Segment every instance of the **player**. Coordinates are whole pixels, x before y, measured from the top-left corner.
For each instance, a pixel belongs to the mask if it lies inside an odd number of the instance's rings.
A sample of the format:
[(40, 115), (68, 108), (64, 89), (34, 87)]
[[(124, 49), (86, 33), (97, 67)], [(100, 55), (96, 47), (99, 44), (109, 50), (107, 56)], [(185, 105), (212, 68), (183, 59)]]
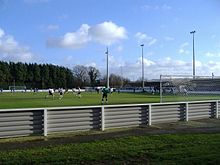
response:
[(81, 98), (81, 90), (79, 86), (78, 88), (78, 92), (77, 90), (76, 96), (78, 96), (78, 98)]
[(108, 98), (109, 88), (105, 87), (103, 88), (102, 89), (102, 105), (104, 102), (104, 98), (105, 100), (105, 102), (108, 103)]
[(60, 96), (59, 97), (60, 101), (62, 99), (64, 94), (65, 94), (65, 90), (63, 88), (59, 88), (58, 91)]
[(54, 98), (54, 89), (50, 88), (49, 87), (48, 95), (46, 95), (45, 99), (49, 97), (50, 96), (52, 96), (53, 100)]
[(188, 94), (188, 92), (186, 88), (184, 88), (183, 91), (185, 96), (189, 95)]

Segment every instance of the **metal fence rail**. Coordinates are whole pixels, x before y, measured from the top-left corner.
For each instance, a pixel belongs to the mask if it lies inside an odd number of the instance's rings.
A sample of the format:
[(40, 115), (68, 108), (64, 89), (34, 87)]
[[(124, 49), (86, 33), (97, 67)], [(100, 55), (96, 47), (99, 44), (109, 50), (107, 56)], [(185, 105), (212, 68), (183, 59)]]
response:
[(139, 126), (145, 126), (160, 123), (166, 123), (178, 121), (185, 121), (203, 118), (218, 118), (219, 114), (220, 101), (209, 101), (184, 102), (168, 103), (139, 104), (127, 105), (111, 105), (95, 106), (73, 107), (38, 108), (16, 109), (0, 109), (0, 138), (24, 136), (35, 135), (42, 135), (46, 136), (49, 134), (56, 133), (77, 131), (100, 130), (115, 128)]

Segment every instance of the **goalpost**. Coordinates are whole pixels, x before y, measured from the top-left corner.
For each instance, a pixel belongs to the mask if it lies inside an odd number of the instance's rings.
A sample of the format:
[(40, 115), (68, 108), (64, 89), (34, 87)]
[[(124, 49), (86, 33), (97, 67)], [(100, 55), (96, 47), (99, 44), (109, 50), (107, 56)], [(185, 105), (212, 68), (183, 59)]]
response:
[(161, 75), (160, 78), (160, 102), (180, 101), (199, 100), (208, 100), (206, 99), (213, 100), (217, 100), (220, 95), (220, 77), (208, 76), (201, 76), (181, 75)]
[(9, 90), (12, 92), (20, 91), (21, 92), (25, 92), (26, 90), (26, 86), (9, 86)]

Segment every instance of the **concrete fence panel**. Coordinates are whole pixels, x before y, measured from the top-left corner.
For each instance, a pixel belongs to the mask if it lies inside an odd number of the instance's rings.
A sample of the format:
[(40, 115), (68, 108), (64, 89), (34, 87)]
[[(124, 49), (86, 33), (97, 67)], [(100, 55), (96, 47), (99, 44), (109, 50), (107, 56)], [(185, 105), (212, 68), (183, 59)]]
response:
[(105, 107), (105, 128), (112, 128), (125, 127), (138, 126), (142, 126), (147, 125), (148, 121), (148, 106), (117, 106), (113, 107)]
[(216, 103), (214, 102), (202, 102), (202, 103), (200, 102), (196, 103), (198, 102), (193, 103), (193, 102), (188, 104), (189, 108), (188, 116), (189, 120), (195, 119), (210, 118), (215, 116), (216, 107)]
[(176, 121), (185, 120), (185, 108), (186, 110), (185, 104), (181, 104), (182, 103), (178, 104), (164, 104), (152, 105), (151, 112), (151, 118), (152, 124), (157, 123), (163, 123)]
[(88, 130), (97, 129), (101, 129), (101, 108), (71, 108), (69, 109), (56, 109), (48, 110), (47, 113), (48, 117), (47, 122), (47, 134), (61, 132), (75, 131)]
[(43, 135), (43, 114), (43, 110), (35, 111), (36, 110), (32, 111), (8, 111), (0, 112), (0, 137), (15, 137), (20, 136), (39, 135)]

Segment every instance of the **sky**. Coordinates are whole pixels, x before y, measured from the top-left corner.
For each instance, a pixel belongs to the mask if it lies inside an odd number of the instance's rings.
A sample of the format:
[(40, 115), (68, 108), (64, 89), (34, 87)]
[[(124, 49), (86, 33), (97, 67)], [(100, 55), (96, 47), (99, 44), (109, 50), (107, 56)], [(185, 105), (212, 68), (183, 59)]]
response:
[(103, 76), (106, 74), (106, 49), (108, 46), (109, 54), (109, 73), (117, 74), (134, 81), (140, 79), (142, 75), (142, 49), (141, 44), (144, 44), (143, 48), (144, 66), (144, 78), (147, 80), (159, 78), (161, 74), (172, 75), (192, 75), (192, 43), (193, 35), (189, 33), (195, 29), (195, 55), (196, 75), (201, 76), (211, 76), (212, 72), (216, 76), (220, 76), (220, 0), (193, 0), (189, 1), (183, 0), (0, 0), (0, 60), (5, 61), (33, 63), (45, 64), (45, 63), (68, 67), (72, 70), (75, 65), (93, 66), (100, 70)]

